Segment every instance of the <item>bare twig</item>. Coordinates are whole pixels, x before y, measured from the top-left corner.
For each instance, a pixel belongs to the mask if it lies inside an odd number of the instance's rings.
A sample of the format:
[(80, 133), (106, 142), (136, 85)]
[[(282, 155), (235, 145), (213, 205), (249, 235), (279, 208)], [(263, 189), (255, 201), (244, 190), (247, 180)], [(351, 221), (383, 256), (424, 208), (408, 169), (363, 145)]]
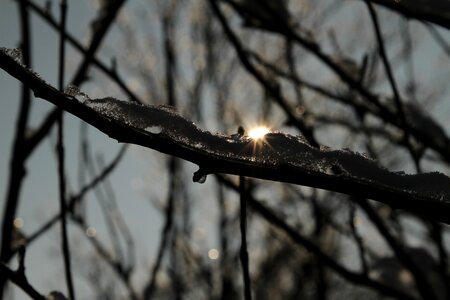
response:
[(390, 84), (394, 95), (394, 100), (399, 120), (400, 127), (404, 127), (404, 142), (418, 171), (422, 170), (421, 169), (420, 164), (420, 159), (414, 150), (409, 138), (410, 133), (408, 128), (410, 127), (407, 122), (406, 116), (401, 98), (394, 76), (386, 51), (385, 43), (382, 35), (377, 14), (370, 1), (366, 0), (366, 2), (373, 25), (378, 45), (378, 49), (383, 62), (384, 67)]
[[(66, 188), (65, 165), (64, 135), (63, 137), (64, 124), (63, 120), (63, 110), (58, 107), (57, 130), (57, 143), (56, 147), (58, 166), (59, 192), (61, 223), (62, 245), (62, 250), (65, 270), (66, 282), (70, 299), (75, 300), (75, 295), (72, 276), (70, 257), (70, 249), (67, 230), (67, 217)], [(65, 32), (67, 9), (67, 4), (66, 0), (62, 0), (60, 4), (61, 14), (59, 55), (59, 88), (62, 93), (64, 88), (65, 54)]]
[[(97, 252), (100, 257), (110, 266), (118, 277), (129, 291), (130, 299), (136, 300), (140, 298), (130, 283), (131, 275), (130, 269), (124, 265), (122, 261), (114, 258), (110, 253), (106, 246), (105, 246), (95, 237), (89, 237), (89, 240)], [(85, 234), (87, 225), (83, 217), (79, 216), (77, 217), (73, 217), (73, 220), (77, 226), (82, 230)]]
[(402, 262), (409, 271), (410, 271), (414, 278), (419, 292), (424, 299), (437, 299), (435, 293), (434, 293), (430, 284), (426, 277), (415, 261), (413, 261), (404, 248), (395, 238), (391, 233), (389, 229), (370, 204), (366, 199), (362, 199), (354, 198), (370, 219), (374, 224), (381, 234), (386, 240), (392, 249), (395, 253), (400, 262)]
[[(103, 185), (105, 193), (106, 199), (109, 199), (109, 205), (108, 203), (109, 211), (109, 215), (113, 214), (113, 220), (119, 231), (122, 235), (125, 241), (126, 247), (128, 251), (127, 260), (128, 269), (131, 271), (134, 267), (135, 263), (134, 243), (132, 235), (129, 229), (117, 204), (117, 200), (112, 186), (109, 178), (106, 178)], [(102, 159), (99, 159), (100, 168), (104, 169), (105, 167)]]
[(348, 222), (351, 230), (352, 235), (356, 243), (358, 250), (362, 268), (362, 270), (364, 274), (368, 274), (369, 269), (365, 253), (366, 252), (364, 244), (363, 239), (360, 235), (356, 227), (356, 208), (355, 204), (351, 202), (352, 203), (348, 203), (351, 205), (349, 209), (350, 211), (349, 218)]
[(19, 265), (16, 271), (11, 270), (7, 265), (0, 261), (0, 270), (3, 275), (12, 282), (19, 287), (29, 296), (33, 299), (38, 300), (45, 300), (45, 297), (38, 292), (34, 287), (30, 285), (26, 277), (25, 272), (25, 247), (19, 247)]
[(166, 220), (161, 234), (162, 238), (158, 251), (157, 257), (152, 269), (150, 280), (143, 290), (144, 299), (151, 299), (151, 298), (155, 291), (156, 285), (156, 278), (160, 268), (165, 251), (168, 245), (171, 238), (171, 230), (173, 226), (174, 212), (174, 188), (175, 180), (173, 172), (177, 169), (177, 164), (176, 159), (172, 158), (169, 163), (170, 174), (172, 174), (170, 182), (169, 191), (169, 196), (167, 200), (165, 219)]
[[(116, 207), (112, 207), (114, 199), (114, 194), (112, 191), (108, 194), (106, 185), (107, 179), (106, 177), (102, 182), (103, 184), (98, 186), (94, 189), (94, 193), (98, 201), (101, 208), (101, 212), (104, 218), (106, 227), (110, 236), (110, 238), (113, 244), (114, 253), (119, 261), (123, 261), (124, 257), (118, 233), (116, 229), (116, 225), (114, 220), (113, 215), (120, 214)], [(85, 153), (86, 157), (86, 164), (89, 171), (93, 176), (98, 173), (94, 159), (92, 154), (88, 145), (86, 145)]]
[(241, 240), (240, 257), (242, 269), (244, 288), (245, 300), (252, 300), (251, 283), (249, 268), (249, 257), (247, 247), (247, 212), (246, 189), (246, 181), (244, 176), (240, 176), (239, 179), (240, 206), (240, 222)]
[[(21, 92), (21, 99), (13, 146), (11, 153), (11, 160), (8, 178), (8, 183), (2, 222), (2, 227), (0, 257), (0, 261), (7, 263), (10, 259), (12, 255), (12, 250), (11, 246), (13, 229), (13, 221), (16, 215), (16, 211), (19, 203), (20, 193), (22, 186), (23, 180), (26, 175), (25, 166), (27, 144), (26, 133), (27, 128), (31, 102), (31, 91), (27, 85), (23, 84)], [(21, 48), (24, 66), (31, 67), (31, 47), (30, 24), (29, 14), (25, 4), (20, 0), (18, 3), (22, 39)], [(5, 279), (0, 273), (0, 299), (3, 299)]]
[[(126, 149), (128, 145), (124, 145), (119, 151), (116, 156), (116, 157), (112, 159), (111, 163), (107, 166), (96, 176), (77, 193), (71, 196), (68, 207), (73, 213), (74, 207), (84, 198), (85, 194), (94, 188), (104, 180), (115, 168), (122, 159)], [(47, 221), (44, 225), (26, 238), (26, 243), (29, 244), (44, 233), (54, 225), (61, 217), (61, 213), (58, 213)]]
[(378, 49), (380, 53), (390, 84), (394, 94), (394, 98), (396, 105), (398, 113), (401, 119), (401, 122), (405, 123), (406, 121), (403, 105), (401, 101), (401, 97), (399, 92), (397, 86), (387, 55), (385, 47), (384, 40), (382, 36), (377, 14), (369, 0), (366, 0), (366, 2), (371, 18), (373, 24), (376, 37), (378, 44)]
[(444, 230), (442, 225), (436, 222), (431, 222), (430, 227), (430, 236), (434, 241), (438, 250), (439, 259), (438, 268), (439, 272), (442, 277), (444, 285), (444, 295), (450, 298), (450, 276), (448, 268), (448, 264), (449, 260), (448, 255), (443, 239)]
[[(144, 288), (143, 293), (145, 299), (151, 299), (156, 289), (156, 278), (162, 263), (163, 256), (171, 240), (173, 240), (175, 235), (174, 230), (175, 198), (178, 190), (177, 179), (176, 177), (180, 167), (177, 158), (171, 157), (168, 162), (169, 190), (167, 201), (165, 215), (165, 223), (161, 235), (162, 239), (160, 244), (155, 262), (153, 266), (150, 279), (148, 283)], [(162, 26), (164, 42), (165, 66), (165, 75), (167, 84), (166, 89), (167, 104), (176, 107), (177, 104), (175, 90), (175, 75), (176, 65), (173, 48), (173, 42), (172, 38), (173, 34), (173, 18), (172, 11), (168, 9), (167, 11), (163, 12), (162, 21)], [(175, 295), (179, 295), (180, 291), (175, 291)], [(175, 277), (175, 285), (177, 281)]]

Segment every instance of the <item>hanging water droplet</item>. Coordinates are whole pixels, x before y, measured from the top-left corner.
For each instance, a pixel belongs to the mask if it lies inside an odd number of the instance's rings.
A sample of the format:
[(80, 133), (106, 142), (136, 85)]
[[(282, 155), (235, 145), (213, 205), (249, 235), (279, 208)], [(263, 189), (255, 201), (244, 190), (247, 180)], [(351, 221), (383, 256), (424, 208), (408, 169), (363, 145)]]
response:
[(207, 178), (207, 174), (201, 169), (197, 170), (199, 171), (194, 172), (193, 177), (193, 181), (201, 184), (205, 182)]
[(204, 175), (200, 177), (196, 182), (200, 183), (201, 184), (202, 184), (206, 181), (207, 177), (207, 175)]

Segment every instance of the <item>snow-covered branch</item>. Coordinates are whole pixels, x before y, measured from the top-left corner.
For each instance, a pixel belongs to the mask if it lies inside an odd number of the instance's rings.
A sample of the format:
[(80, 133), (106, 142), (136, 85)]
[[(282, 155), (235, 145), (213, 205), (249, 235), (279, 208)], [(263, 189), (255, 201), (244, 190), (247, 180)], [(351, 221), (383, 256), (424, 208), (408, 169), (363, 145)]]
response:
[(232, 174), (314, 187), (372, 199), (386, 203), (396, 208), (404, 209), (425, 215), (434, 220), (450, 223), (450, 179), (442, 173), (432, 173), (413, 175), (389, 171), (363, 155), (347, 150), (332, 150), (326, 147), (316, 148), (308, 144), (302, 137), (273, 132), (266, 135), (264, 140), (256, 141), (244, 135), (226, 135), (202, 130), (169, 107), (144, 105), (122, 101), (112, 98), (78, 100), (74, 94), (60, 92), (41, 79), (37, 74), (23, 66), (12, 56), (6, 48), (0, 51), (0, 67), (32, 89), (37, 97), (45, 99), (90, 124), (120, 142), (136, 144), (187, 160), (198, 165), (200, 169), (194, 175), (195, 181), (201, 181), (206, 175), (214, 173)]

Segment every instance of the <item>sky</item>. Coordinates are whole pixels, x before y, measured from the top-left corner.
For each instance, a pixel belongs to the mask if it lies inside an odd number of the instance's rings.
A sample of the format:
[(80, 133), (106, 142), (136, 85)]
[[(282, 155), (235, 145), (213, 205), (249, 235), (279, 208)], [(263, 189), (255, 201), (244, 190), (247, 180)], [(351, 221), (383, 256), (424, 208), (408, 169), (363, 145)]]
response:
[[(150, 198), (161, 198), (165, 188), (157, 190), (148, 188), (154, 186), (166, 187), (166, 179), (155, 176), (163, 165), (165, 156), (137, 146), (131, 146), (124, 159), (111, 177), (118, 201), (119, 209), (125, 216), (133, 216), (126, 220), (135, 239), (140, 246), (136, 250), (137, 261), (142, 260), (148, 264), (140, 267), (142, 272), (150, 265), (159, 241), (162, 222), (161, 216), (151, 203)], [(42, 143), (27, 163), (28, 174), (25, 180), (18, 215), (24, 222), (23, 230), (27, 233), (32, 232), (58, 211), (57, 167), (55, 163), (54, 144), (55, 136), (53, 131), (53, 138)], [(29, 246), (26, 263), (28, 280), (40, 292), (47, 293), (54, 289), (65, 292), (66, 288), (62, 276), (62, 259), (60, 252), (59, 226), (55, 226), (45, 237)], [(9, 164), (20, 96), (20, 84), (8, 74), (0, 69), (0, 208), (2, 213), (8, 180)], [(58, 37), (55, 31), (47, 26), (40, 18), (32, 16), (32, 47), (33, 55), (32, 68), (51, 84), (56, 86)], [(0, 47), (17, 47), (20, 37), (18, 13), (16, 1), (9, 0), (0, 2)], [(90, 1), (73, 1), (69, 1), (68, 28), (71, 34), (85, 43), (88, 39), (88, 22), (94, 16), (95, 11)], [(66, 114), (66, 148), (67, 168), (71, 184), (77, 188), (78, 148), (80, 121)], [(103, 153), (107, 162), (116, 155), (121, 145), (91, 127), (88, 133), (96, 152)], [(90, 207), (89, 223), (97, 229), (97, 235), (100, 239), (107, 234), (101, 218), (100, 209), (91, 193), (88, 199)], [(419, 80), (427, 76), (430, 68), (437, 68), (431, 62), (435, 54), (427, 47), (421, 47), (417, 53), (421, 58), (417, 66)], [(36, 127), (53, 106), (42, 99), (33, 99), (32, 106), (31, 125)], [(89, 248), (80, 230), (71, 225), (70, 232), (72, 247), (79, 247), (77, 253), (82, 253)], [(449, 128), (449, 105), (435, 108), (434, 114), (445, 128)], [(67, 81), (81, 57), (68, 46), (67, 69)], [(76, 279), (76, 290), (80, 299), (87, 299), (90, 290), (82, 280)], [(86, 91), (98, 97), (111, 96), (107, 91), (89, 84)], [(209, 179), (205, 185), (192, 184), (193, 192), (201, 195), (208, 191), (213, 180)], [(15, 288), (15, 299), (27, 299), (22, 293)], [(53, 8), (54, 15), (58, 15), (57, 0)], [(41, 6), (45, 5), (46, 0), (34, 1)], [(78, 274), (82, 271), (76, 265), (73, 270)], [(83, 261), (84, 257), (74, 257), (74, 261)], [(187, 165), (188, 170), (195, 171), (195, 166)], [(212, 214), (207, 217), (212, 221), (216, 215)], [(101, 57), (105, 62), (109, 61), (110, 57)], [(436, 55), (442, 55), (442, 51), (438, 50)], [(337, 30), (349, 30), (344, 28), (337, 27)], [(111, 42), (111, 33), (106, 38)], [(431, 40), (429, 45), (435, 46)]]

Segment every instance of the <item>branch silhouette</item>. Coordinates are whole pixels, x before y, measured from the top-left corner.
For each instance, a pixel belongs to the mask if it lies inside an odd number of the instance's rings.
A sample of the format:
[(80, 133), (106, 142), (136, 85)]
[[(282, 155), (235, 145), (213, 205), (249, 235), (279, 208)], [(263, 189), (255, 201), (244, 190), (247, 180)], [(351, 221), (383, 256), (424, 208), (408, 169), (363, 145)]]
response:
[(370, 1), (379, 5), (384, 6), (398, 13), (403, 15), (407, 18), (411, 18), (425, 21), (439, 25), (445, 28), (450, 29), (450, 19), (447, 13), (450, 6), (448, 3), (449, 2), (432, 0), (408, 1), (382, 0), (372, 0)]

